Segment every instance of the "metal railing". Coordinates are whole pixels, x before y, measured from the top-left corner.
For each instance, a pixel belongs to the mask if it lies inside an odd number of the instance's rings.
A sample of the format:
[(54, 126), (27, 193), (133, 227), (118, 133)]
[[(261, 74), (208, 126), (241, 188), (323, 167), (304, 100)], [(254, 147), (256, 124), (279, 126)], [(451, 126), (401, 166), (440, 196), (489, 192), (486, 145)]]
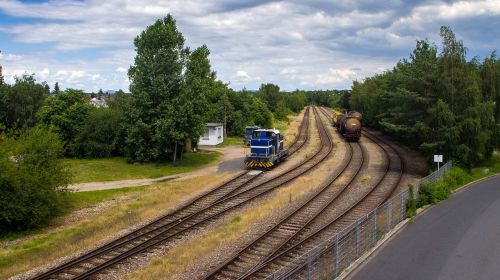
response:
[[(366, 252), (372, 248), (401, 222), (406, 218), (406, 205), (409, 195), (409, 190), (407, 189), (392, 197), (348, 227), (333, 235), (330, 239), (326, 240), (306, 253), (296, 258), (285, 266), (267, 277), (266, 280), (291, 279), (306, 279), (310, 280), (314, 279), (323, 280), (336, 278), (349, 266)], [(451, 160), (441, 167), (439, 171), (435, 171), (426, 177), (421, 179), (419, 186), (416, 186), (415, 193), (417, 193), (421, 183), (433, 183), (443, 176), (446, 172), (452, 168)]]

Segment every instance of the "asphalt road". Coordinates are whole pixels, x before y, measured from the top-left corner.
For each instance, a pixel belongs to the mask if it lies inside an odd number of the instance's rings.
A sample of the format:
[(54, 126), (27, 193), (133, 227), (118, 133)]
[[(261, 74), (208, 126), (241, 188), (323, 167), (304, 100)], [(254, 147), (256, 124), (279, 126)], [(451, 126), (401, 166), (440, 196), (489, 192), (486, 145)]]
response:
[(454, 195), (449, 199), (433, 207), (409, 225), (392, 240), (383, 247), (362, 266), (352, 273), (347, 279), (354, 279), (387, 280), (398, 279), (411, 280), (415, 279), (430, 280), (434, 279), (445, 280), (500, 280), (500, 175), (475, 184)]

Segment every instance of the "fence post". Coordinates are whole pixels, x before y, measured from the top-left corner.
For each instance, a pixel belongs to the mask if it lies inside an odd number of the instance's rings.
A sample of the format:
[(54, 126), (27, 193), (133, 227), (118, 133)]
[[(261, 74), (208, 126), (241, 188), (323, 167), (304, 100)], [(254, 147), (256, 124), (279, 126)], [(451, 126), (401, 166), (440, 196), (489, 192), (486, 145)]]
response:
[(374, 209), (376, 210), (374, 211), (373, 212), (373, 243), (374, 245), (377, 241), (377, 211), (378, 207)]
[(400, 213), (400, 217), (399, 221), (402, 221), (404, 219), (406, 206), (405, 195), (403, 194), (408, 193), (408, 190), (404, 191), (406, 192), (402, 192), (400, 193), (401, 199)]
[(336, 253), (335, 260), (335, 268), (336, 266), (335, 273), (335, 278), (337, 278), (339, 273), (340, 266), (339, 253), (339, 235), (337, 232), (336, 236), (335, 249)]
[(312, 271), (311, 262), (311, 258), (310, 253), (308, 253), (307, 258), (307, 263), (308, 261), (307, 268), (307, 279), (310, 280), (311, 278), (311, 269)]
[(360, 236), (360, 232), (359, 228), (360, 226), (360, 222), (359, 219), (356, 223), (356, 256), (358, 259), (359, 255), (359, 246)]
[(388, 230), (387, 229), (388, 233), (391, 229), (392, 217), (392, 197), (389, 201), (388, 199), (387, 214), (387, 224)]

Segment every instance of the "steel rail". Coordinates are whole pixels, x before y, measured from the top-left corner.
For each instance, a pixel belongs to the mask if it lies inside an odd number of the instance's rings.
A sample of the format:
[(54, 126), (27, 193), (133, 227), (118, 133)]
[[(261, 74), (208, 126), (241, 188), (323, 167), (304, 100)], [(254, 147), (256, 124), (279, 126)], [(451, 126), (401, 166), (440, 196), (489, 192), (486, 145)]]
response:
[[(131, 240), (127, 240), (123, 237), (119, 240), (124, 241), (120, 243), (116, 241), (116, 240), (108, 244), (109, 246), (106, 245), (81, 257), (67, 263), (62, 266), (58, 267), (47, 272), (34, 278), (35, 279), (47, 279), (56, 274), (60, 272), (67, 270), (72, 267), (77, 265), (83, 261), (90, 259), (121, 245), (125, 244), (138, 239), (139, 237), (138, 235)], [(308, 129), (308, 116), (309, 108), (307, 108), (306, 111), (307, 112), (305, 120), (301, 125), (302, 129), (299, 130), (299, 134), (297, 138), (299, 138), (301, 134), (303, 134), (304, 129)], [(171, 227), (169, 229), (179, 224), (184, 220), (194, 215), (195, 214), (191, 214), (186, 217), (178, 219), (176, 223)], [(141, 237), (151, 233), (154, 229), (150, 231), (140, 234)], [(307, 136), (302, 143), (299, 142), (301, 146), (309, 140)], [(228, 200), (229, 197), (223, 197), (222, 201)], [(234, 179), (237, 179), (244, 176), (246, 174), (243, 174)], [(281, 176), (278, 176), (269, 180), (271, 181)], [(299, 141), (298, 139), (291, 146), (291, 147)], [(269, 182), (268, 180), (260, 185), (265, 184)], [(81, 275), (82, 277), (86, 277), (85, 275)], [(137, 232), (141, 230), (141, 229), (135, 231)], [(156, 234), (153, 238), (158, 236)], [(172, 226), (172, 223), (168, 224)], [(158, 227), (164, 227), (164, 225)], [(139, 252), (133, 252), (134, 254)], [(192, 228), (193, 226), (187, 227)], [(213, 216), (208, 217), (212, 218)], [(306, 125), (302, 124), (306, 123)], [(234, 197), (234, 195), (230, 197)], [(161, 218), (157, 220), (161, 220)]]
[[(275, 255), (269, 258), (264, 262), (252, 271), (239, 279), (260, 278), (265, 274), (265, 268), (271, 266), (271, 264), (275, 264), (287, 256), (292, 259), (294, 258), (291, 256), (302, 255), (295, 251), (306, 251), (312, 245), (306, 243), (309, 243), (315, 238), (344, 219), (356, 207), (360, 206), (363, 202), (367, 201), (390, 172), (391, 168), (391, 164), (394, 164), (389, 155), (387, 148), (381, 145), (368, 136), (366, 137), (383, 149), (388, 161), (388, 163), (384, 174), (370, 191), (337, 217), (317, 230), (312, 232), (301, 240)], [(400, 170), (397, 181), (393, 185), (389, 194), (391, 194), (395, 188), (399, 185), (404, 171), (404, 166), (402, 165), (402, 161), (398, 153), (397, 155), (400, 160)], [(377, 206), (383, 203), (386, 199), (377, 203)], [(300, 250), (301, 247), (306, 250)]]
[[(220, 278), (224, 275), (232, 273), (232, 277), (234, 277), (234, 269), (242, 269), (242, 262), (256, 263), (246, 270), (250, 271), (260, 264), (260, 262), (255, 262), (259, 257), (255, 252), (253, 256), (251, 251), (257, 252), (262, 255), (262, 251), (257, 250), (260, 244), (268, 245), (268, 239), (276, 239), (276, 235), (285, 235), (283, 240), (278, 243), (275, 249), (272, 249), (268, 256), (272, 255), (291, 239), (292, 239), (330, 206), (338, 195), (340, 195), (355, 178), (359, 172), (363, 164), (363, 155), (361, 155), (361, 159), (356, 170), (350, 179), (348, 183), (343, 184), (343, 188), (337, 193), (332, 195), (328, 191), (338, 179), (350, 167), (353, 162), (353, 147), (349, 143), (349, 155), (343, 161), (341, 167), (334, 176), (330, 177), (316, 192), (313, 196), (304, 201), (297, 209), (284, 218), (272, 228), (263, 233), (256, 239), (245, 247), (234, 254), (210, 273), (203, 278), (205, 279), (216, 278)], [(330, 134), (326, 129), (322, 123), (324, 133), (323, 137), (327, 137), (330, 145), (334, 146)], [(293, 228), (297, 223), (296, 219), (301, 219), (306, 214), (306, 220), (302, 222), (298, 229)], [(307, 218), (308, 210), (318, 208), (311, 215)], [(286, 237), (287, 231), (289, 234), (291, 230), (295, 230), (291, 236)], [(320, 119), (319, 114), (315, 111), (317, 118)], [(242, 271), (244, 276), (246, 271)], [(320, 205), (313, 205), (316, 203)], [(246, 253), (247, 257), (244, 257)]]
[[(273, 186), (265, 188), (259, 191), (256, 187), (243, 191), (225, 199), (206, 209), (208, 211), (200, 211), (200, 214), (206, 214), (215, 208), (216, 212), (208, 214), (208, 217), (202, 217), (201, 220), (196, 220), (190, 223), (190, 219), (184, 220), (180, 222), (173, 227), (163, 230), (159, 233), (153, 236), (144, 242), (113, 257), (102, 264), (98, 265), (74, 278), (75, 279), (85, 279), (100, 272), (110, 267), (119, 262), (153, 247), (163, 242), (179, 235), (191, 229), (199, 227), (202, 224), (226, 213), (230, 210), (239, 207), (256, 198), (264, 195), (304, 174), (310, 171), (327, 157), (322, 152), (323, 148), (319, 148), (313, 157), (309, 158), (302, 163), (291, 169), (279, 176), (262, 183), (258, 186), (266, 186), (268, 182), (277, 180), (295, 171), (299, 170), (299, 172)], [(308, 162), (312, 162), (311, 166), (301, 170)], [(224, 207), (226, 201), (228, 205)], [(169, 233), (170, 229), (174, 233)], [(247, 197), (243, 196), (248, 193)]]

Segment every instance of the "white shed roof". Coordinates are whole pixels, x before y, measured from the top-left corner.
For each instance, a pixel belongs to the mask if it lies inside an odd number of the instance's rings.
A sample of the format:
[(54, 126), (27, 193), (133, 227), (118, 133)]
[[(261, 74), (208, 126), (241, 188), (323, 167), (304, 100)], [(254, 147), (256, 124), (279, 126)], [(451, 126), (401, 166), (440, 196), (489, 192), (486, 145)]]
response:
[(221, 123), (206, 123), (205, 125), (208, 127), (223, 126), (223, 124)]

